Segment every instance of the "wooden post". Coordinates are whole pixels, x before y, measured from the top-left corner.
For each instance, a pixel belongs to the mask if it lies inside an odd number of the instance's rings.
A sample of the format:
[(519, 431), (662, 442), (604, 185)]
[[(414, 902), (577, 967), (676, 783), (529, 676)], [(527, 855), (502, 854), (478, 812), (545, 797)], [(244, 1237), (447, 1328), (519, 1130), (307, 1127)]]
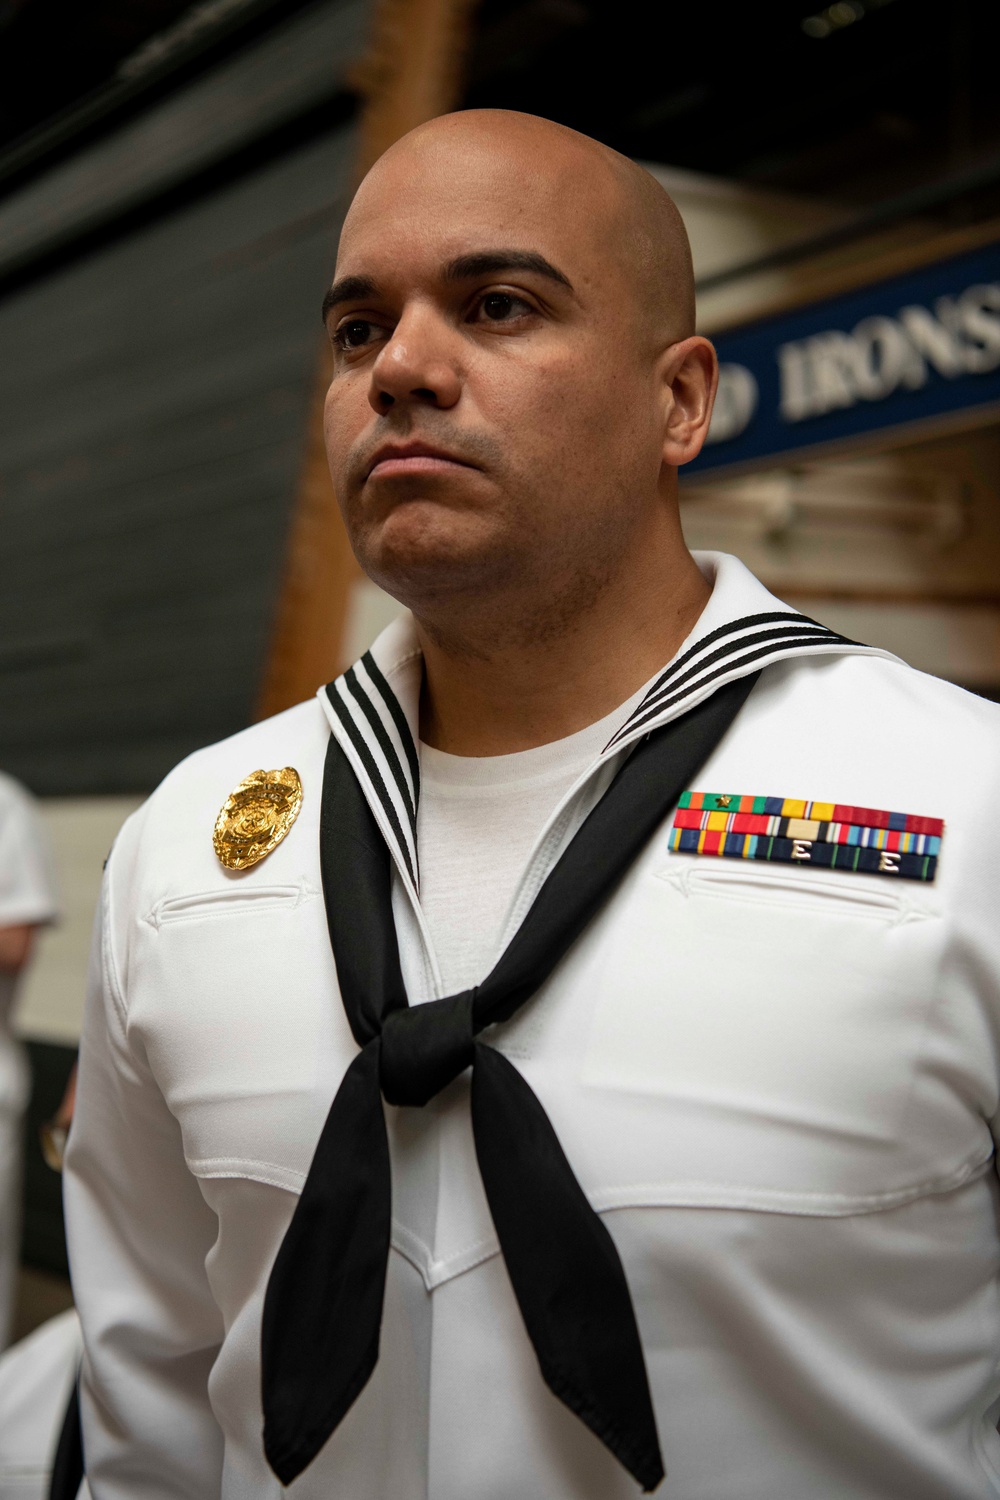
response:
[[(340, 516), (328, 470), (323, 439), (323, 402), (330, 375), (330, 353), (324, 342), (310, 408), (304, 457), (291, 520), (284, 574), (258, 704), (258, 718), (265, 718), (311, 696), (317, 688), (344, 668), (341, 647), (352, 589), (361, 576)], [(355, 178), (357, 182), (392, 143), (417, 125), (454, 107), (459, 97), (462, 70), (475, 0), (377, 0), (370, 47), (351, 80), (364, 97)]]

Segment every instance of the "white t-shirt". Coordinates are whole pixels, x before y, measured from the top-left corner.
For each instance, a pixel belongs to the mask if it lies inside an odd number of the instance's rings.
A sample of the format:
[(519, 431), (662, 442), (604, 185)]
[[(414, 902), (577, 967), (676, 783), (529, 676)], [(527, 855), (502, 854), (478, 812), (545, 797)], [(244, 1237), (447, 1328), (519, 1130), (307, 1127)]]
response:
[(420, 899), (447, 994), (457, 993), (482, 981), (499, 956), (500, 940), (515, 892), (536, 840), (554, 809), (625, 721), (645, 692), (648, 683), (609, 715), (568, 737), (525, 751), (493, 757), (465, 757), (443, 752), (423, 743), (419, 745), (421, 782), (417, 830), (420, 870)]

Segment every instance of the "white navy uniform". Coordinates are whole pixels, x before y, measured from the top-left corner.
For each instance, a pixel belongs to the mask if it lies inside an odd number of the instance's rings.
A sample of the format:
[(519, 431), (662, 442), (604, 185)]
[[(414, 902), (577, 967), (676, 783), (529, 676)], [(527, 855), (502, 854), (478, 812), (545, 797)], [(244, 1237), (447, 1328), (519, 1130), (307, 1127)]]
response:
[[(664, 722), (754, 664), (767, 668), (692, 790), (813, 799), (946, 819), (934, 883), (792, 864), (702, 858), (673, 850), (668, 820), (535, 999), (488, 1037), (528, 1079), (621, 1255), (642, 1338), (672, 1500), (980, 1500), (1000, 1496), (1000, 1243), (993, 1131), (1000, 1101), (1000, 869), (993, 811), (1000, 803), (1000, 709), (882, 654), (835, 641), (807, 650), (752, 650), (761, 616), (785, 610), (734, 558), (700, 555), (713, 595), (682, 651), (686, 684), (644, 728)], [(93, 1500), (278, 1500), (261, 1445), (260, 1319), (265, 1288), (334, 1093), (357, 1050), (339, 998), (321, 891), (318, 829), (324, 757), (332, 731), (352, 761), (395, 858), (394, 915), (411, 1003), (446, 992), (409, 864), (416, 844), (388, 780), (365, 779), (356, 744), (324, 695), (185, 760), (123, 829), (109, 863), (83, 1037), (78, 1108), (68, 1152), (66, 1191), (74, 1285), (85, 1338), (82, 1413)], [(473, 1152), (464, 1078), (419, 1110), (387, 1108), (393, 1171), (393, 1231), (380, 1357), (372, 1379), (322, 1452), (290, 1489), (300, 1500), (626, 1500), (638, 1487), (543, 1384), (497, 1246)], [(210, 835), (225, 796), (254, 769), (290, 765), (300, 772), (305, 794), (298, 822), (268, 859), (241, 874), (221, 868)], [(632, 708), (617, 739), (575, 780), (538, 834), (497, 941), (502, 949), (556, 859), (643, 729)], [(421, 665), (412, 626), (404, 617), (372, 649), (415, 735)]]
[[(30, 1093), (30, 1075), (25, 1051), (13, 1035), (11, 1024), (20, 975), (0, 971), (0, 1350), (9, 1342), (13, 1313), (20, 1240), (21, 1213), (22, 1143), (24, 1116)], [(0, 773), (0, 927), (45, 925), (56, 918), (57, 908), (48, 842), (32, 797), (16, 780)]]
[[(70, 1310), (48, 1320), (0, 1356), (0, 1500), (48, 1500), (54, 1459), (68, 1403), (78, 1372), (82, 1348), (77, 1314)], [(80, 1489), (79, 1500), (89, 1500), (85, 1483)]]

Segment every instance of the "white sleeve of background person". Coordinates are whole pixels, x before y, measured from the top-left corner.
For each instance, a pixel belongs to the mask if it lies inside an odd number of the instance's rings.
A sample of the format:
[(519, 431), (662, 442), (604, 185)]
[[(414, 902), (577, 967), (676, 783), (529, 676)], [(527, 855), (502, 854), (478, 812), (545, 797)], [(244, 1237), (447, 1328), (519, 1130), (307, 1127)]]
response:
[(218, 1500), (222, 1481), (222, 1436), (209, 1404), (208, 1377), (223, 1336), (222, 1319), (211, 1293), (204, 1261), (217, 1237), (217, 1221), (185, 1166), (179, 1126), (165, 1105), (144, 1058), (130, 1042), (128, 1005), (117, 963), (116, 893), (126, 894), (140, 820), (133, 817), (120, 836), (107, 869), (93, 948), (81, 1048), (78, 1103), (69, 1145), (64, 1189), (74, 1290), (84, 1336), (81, 1401), (88, 1480), (95, 1500)]
[(78, 1319), (73, 1310), (48, 1320), (0, 1357), (0, 1500), (47, 1500), (54, 1458), (71, 1390), (76, 1379), (81, 1349)]
[(49, 842), (34, 801), (28, 792), (10, 777), (0, 775), (0, 926), (47, 923), (58, 914)]

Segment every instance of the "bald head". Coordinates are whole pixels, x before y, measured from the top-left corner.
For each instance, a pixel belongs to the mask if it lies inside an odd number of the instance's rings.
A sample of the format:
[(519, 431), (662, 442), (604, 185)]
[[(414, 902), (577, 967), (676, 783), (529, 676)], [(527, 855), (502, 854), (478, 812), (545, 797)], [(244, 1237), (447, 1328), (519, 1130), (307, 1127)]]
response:
[(343, 225), (335, 277), (323, 308), (334, 351), (334, 370), (326, 407), (327, 445), (335, 486), (357, 554), (367, 573), (426, 620), (490, 611), (489, 638), (518, 618), (529, 635), (579, 614), (630, 549), (682, 548), (675, 496), (675, 466), (695, 455), (707, 424), (715, 378), (714, 350), (693, 334), (692, 269), (686, 234), (674, 204), (651, 175), (606, 147), (554, 123), (503, 111), (474, 111), (441, 117), (413, 131), (384, 154), (362, 182)]
[(355, 209), (363, 214), (367, 199), (397, 175), (421, 174), (443, 160), (452, 172), (477, 171), (476, 160), (489, 160), (491, 178), (501, 178), (534, 205), (544, 204), (547, 211), (599, 241), (605, 266), (616, 265), (634, 293), (642, 322), (657, 335), (676, 341), (695, 333), (695, 291), (690, 246), (682, 217), (667, 192), (648, 171), (600, 142), (553, 121), (518, 112), (488, 109), (458, 112), (433, 119), (405, 135), (380, 158), (361, 185), (344, 227), (348, 234)]

